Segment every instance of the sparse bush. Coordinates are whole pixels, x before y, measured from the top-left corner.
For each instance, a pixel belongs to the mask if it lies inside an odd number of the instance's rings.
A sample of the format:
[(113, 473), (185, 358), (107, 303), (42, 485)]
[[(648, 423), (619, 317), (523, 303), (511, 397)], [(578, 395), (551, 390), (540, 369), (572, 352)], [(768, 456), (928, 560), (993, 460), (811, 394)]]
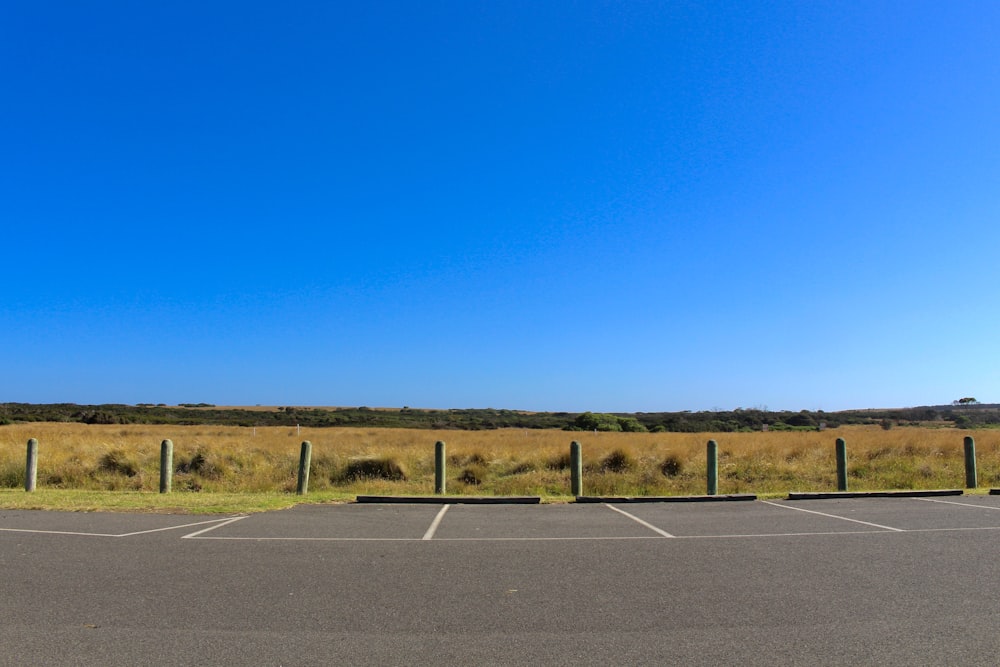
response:
[(618, 417), (617, 420), (622, 432), (629, 432), (642, 433), (647, 432), (647, 428), (634, 417)]
[(124, 475), (128, 477), (135, 477), (138, 473), (138, 468), (134, 462), (130, 460), (124, 452), (120, 450), (113, 450), (104, 454), (98, 461), (98, 471)]
[(600, 413), (585, 412), (578, 416), (567, 430), (615, 432), (622, 432), (622, 427), (618, 419), (615, 415)]
[(663, 475), (667, 477), (675, 477), (681, 473), (682, 469), (682, 463), (679, 458), (674, 455), (670, 455), (660, 464), (660, 470)]
[(571, 466), (571, 457), (569, 453), (565, 453), (550, 459), (546, 463), (547, 468), (551, 470), (563, 471), (564, 470), (569, 470)]
[(207, 456), (204, 450), (199, 449), (187, 460), (181, 459), (175, 466), (175, 472), (182, 474), (195, 474), (205, 479), (218, 480), (224, 476), (224, 468), (212, 457)]
[(517, 463), (512, 466), (509, 472), (510, 475), (519, 475), (537, 471), (537, 465), (531, 461), (523, 461)]
[(460, 482), (471, 485), (481, 485), (485, 480), (487, 472), (485, 466), (473, 464), (464, 468), (458, 479)]
[(203, 487), (192, 475), (185, 473), (179, 473), (174, 476), (173, 481), (173, 486), (176, 490), (194, 492), (198, 492), (202, 491)]
[(624, 450), (619, 448), (614, 450), (604, 458), (601, 462), (600, 468), (602, 472), (609, 472), (620, 473), (625, 472), (634, 467), (635, 462), (632, 456)]
[(366, 458), (353, 460), (348, 463), (344, 475), (344, 479), (352, 481), (379, 479), (394, 481), (407, 481), (407, 476), (402, 467), (392, 458), (384, 457), (382, 458)]

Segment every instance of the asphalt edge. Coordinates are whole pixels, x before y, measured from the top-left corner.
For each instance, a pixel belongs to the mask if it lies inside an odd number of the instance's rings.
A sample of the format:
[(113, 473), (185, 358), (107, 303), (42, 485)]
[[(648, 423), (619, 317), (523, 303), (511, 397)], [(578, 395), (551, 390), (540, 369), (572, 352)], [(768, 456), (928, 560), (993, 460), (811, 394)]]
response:
[(538, 504), (542, 501), (540, 496), (448, 496), (444, 495), (424, 496), (380, 496), (358, 495), (356, 501), (357, 503), (426, 504)]

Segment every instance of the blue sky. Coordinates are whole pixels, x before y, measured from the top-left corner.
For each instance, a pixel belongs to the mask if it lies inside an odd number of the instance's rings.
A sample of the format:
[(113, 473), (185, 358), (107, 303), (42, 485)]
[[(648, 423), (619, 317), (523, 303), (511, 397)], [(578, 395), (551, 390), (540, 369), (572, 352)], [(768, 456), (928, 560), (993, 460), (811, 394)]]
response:
[(0, 7), (0, 204), (4, 260), (0, 265), (0, 401), (453, 407), (624, 412), (749, 407), (832, 410), (946, 403), (965, 396), (1000, 402), (997, 289), (1000, 284), (1000, 4), (993, 2), (357, 2), (59, 2), (9, 0)]

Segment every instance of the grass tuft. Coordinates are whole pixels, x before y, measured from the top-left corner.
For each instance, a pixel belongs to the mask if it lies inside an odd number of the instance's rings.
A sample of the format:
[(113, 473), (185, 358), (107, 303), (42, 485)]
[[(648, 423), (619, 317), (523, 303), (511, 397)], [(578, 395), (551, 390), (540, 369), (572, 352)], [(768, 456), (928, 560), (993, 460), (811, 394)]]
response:
[(353, 460), (349, 462), (344, 473), (343, 478), (350, 481), (371, 480), (406, 481), (407, 476), (401, 465), (392, 458), (386, 457), (382, 458), (366, 458)]
[(562, 471), (570, 470), (571, 464), (571, 457), (569, 453), (564, 453), (547, 460), (546, 466), (549, 470)]
[(660, 465), (660, 471), (663, 476), (670, 478), (677, 477), (681, 472), (683, 468), (683, 462), (675, 455), (669, 455)]
[(121, 449), (115, 449), (106, 453), (99, 459), (97, 467), (98, 472), (110, 473), (123, 475), (129, 477), (135, 477), (139, 471), (138, 467)]
[(603, 472), (620, 473), (624, 473), (635, 467), (636, 463), (633, 456), (623, 449), (617, 448), (608, 454), (605, 458), (601, 460), (600, 470)]
[(479, 486), (487, 479), (487, 470), (486, 466), (478, 464), (472, 464), (464, 468), (458, 478), (459, 481), (465, 484)]

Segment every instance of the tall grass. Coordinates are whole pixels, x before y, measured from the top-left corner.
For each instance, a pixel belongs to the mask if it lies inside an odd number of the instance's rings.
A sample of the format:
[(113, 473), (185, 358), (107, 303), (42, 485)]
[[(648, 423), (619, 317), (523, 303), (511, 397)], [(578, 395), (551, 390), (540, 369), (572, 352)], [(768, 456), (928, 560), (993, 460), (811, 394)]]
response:
[(568, 452), (571, 439), (581, 441), (584, 459), (584, 492), (589, 495), (698, 495), (706, 492), (706, 441), (711, 438), (719, 443), (719, 493), (774, 493), (836, 489), (835, 438), (847, 439), (849, 484), (852, 490), (959, 488), (964, 485), (963, 437), (969, 433), (976, 438), (980, 485), (1000, 485), (1000, 431), (906, 428), (848, 427), (822, 432), (686, 434), (664, 433), (571, 433), (539, 430), (453, 431), (346, 428), (305, 429), (186, 426), (98, 425), (35, 423), (0, 426), (0, 487), (23, 487), (26, 441), (33, 437), (39, 440), (38, 488), (154, 492), (158, 490), (160, 442), (166, 437), (174, 441), (175, 492), (232, 493), (295, 493), (300, 441), (313, 442), (310, 490), (383, 495), (431, 494), (434, 487), (434, 442), (442, 439), (448, 442), (448, 493), (467, 494), (567, 496), (570, 488)]

